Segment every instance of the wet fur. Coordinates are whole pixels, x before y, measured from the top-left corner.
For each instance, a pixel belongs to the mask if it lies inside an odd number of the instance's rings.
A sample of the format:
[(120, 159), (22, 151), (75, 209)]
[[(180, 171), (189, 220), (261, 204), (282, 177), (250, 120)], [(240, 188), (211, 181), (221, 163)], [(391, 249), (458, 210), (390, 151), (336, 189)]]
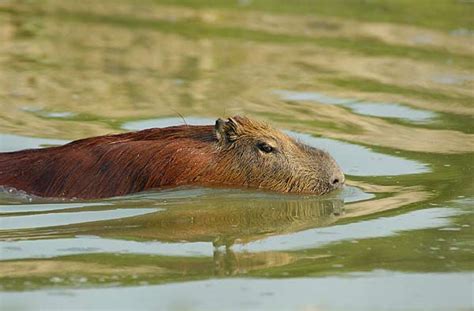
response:
[[(332, 190), (323, 182), (338, 166), (325, 152), (300, 144), (279, 131), (271, 129), (268, 125), (245, 118), (236, 117), (220, 124), (219, 128), (211, 126), (177, 126), (165, 128), (157, 128), (123, 134), (94, 137), (75, 141), (63, 146), (4, 153), (0, 153), (0, 185), (15, 188), (40, 197), (97, 198), (117, 196), (158, 188), (186, 185), (251, 187), (286, 192), (310, 192), (320, 194)], [(278, 145), (281, 150), (279, 154), (269, 155), (259, 153), (255, 148), (255, 143), (262, 140)]]

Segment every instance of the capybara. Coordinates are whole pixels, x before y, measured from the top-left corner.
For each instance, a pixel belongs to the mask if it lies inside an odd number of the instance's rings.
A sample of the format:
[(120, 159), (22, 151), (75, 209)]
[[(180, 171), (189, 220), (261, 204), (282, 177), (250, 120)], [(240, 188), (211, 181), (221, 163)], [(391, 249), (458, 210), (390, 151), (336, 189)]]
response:
[(217, 187), (234, 187), (257, 188), (282, 192), (324, 194), (341, 186), (344, 182), (344, 175), (334, 159), (326, 152), (303, 144), (264, 123), (244, 117), (236, 116), (226, 120), (218, 119), (214, 126), (196, 126), (184, 125), (161, 128), (155, 128), (134, 132), (81, 139), (61, 146), (4, 153), (0, 153), (0, 186), (15, 188), (40, 197), (73, 198), (91, 199), (118, 196), (153, 189), (190, 185)]

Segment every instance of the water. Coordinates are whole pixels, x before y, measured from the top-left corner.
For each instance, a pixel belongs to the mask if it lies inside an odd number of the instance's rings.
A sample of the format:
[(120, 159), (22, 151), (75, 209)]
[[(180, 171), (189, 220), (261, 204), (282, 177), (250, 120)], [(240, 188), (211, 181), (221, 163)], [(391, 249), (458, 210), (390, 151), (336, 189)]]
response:
[(278, 95), (280, 95), (283, 100), (299, 102), (302, 101), (307, 101), (333, 105), (342, 105), (361, 115), (376, 116), (390, 118), (395, 118), (415, 122), (428, 122), (435, 117), (436, 114), (430, 111), (412, 108), (408, 106), (397, 104), (399, 103), (375, 103), (327, 96), (316, 92), (305, 92), (285, 91), (281, 90), (274, 92)]
[[(458, 273), (446, 274), (414, 274), (408, 275), (377, 271), (372, 273), (351, 274), (344, 277), (333, 276), (320, 278), (292, 278), (287, 280), (249, 279), (234, 278), (220, 280), (195, 281), (166, 285), (139, 286), (131, 288), (111, 289), (104, 288), (96, 290), (82, 289), (74, 292), (61, 290), (46, 290), (47, 296), (34, 291), (21, 295), (14, 293), (6, 297), (5, 305), (12, 308), (17, 307), (19, 298), (28, 300), (20, 306), (33, 308), (40, 301), (51, 310), (61, 310), (66, 305), (72, 304), (79, 309), (99, 308), (108, 309), (112, 300), (123, 309), (135, 309), (137, 300), (141, 302), (140, 307), (145, 310), (154, 310), (156, 306), (155, 300), (160, 298), (160, 306), (165, 309), (238, 310), (245, 308), (263, 310), (275, 310), (275, 305), (280, 310), (300, 310), (315, 305), (323, 310), (330, 309), (344, 310), (349, 308), (355, 310), (386, 309), (396, 305), (401, 309), (423, 309), (446, 310), (454, 307), (461, 309), (470, 303), (469, 299), (471, 282), (470, 277)], [(216, 300), (216, 297), (230, 297), (224, 301)], [(450, 297), (449, 302), (444, 295), (439, 295), (441, 291)], [(391, 295), (387, 297), (385, 290), (390, 290)], [(314, 299), (316, 294), (319, 297), (316, 304)], [(454, 288), (464, 288), (460, 292)], [(181, 297), (176, 296), (177, 291)]]
[(316, 4), (305, 1), (148, 1), (36, 1), (0, 1), (0, 152), (59, 145), (82, 137), (180, 124), (213, 124), (218, 117), (240, 114), (267, 121), (307, 144), (330, 151), (346, 173), (347, 185), (343, 190), (321, 197), (233, 189), (177, 188), (93, 201), (42, 199), (14, 189), (0, 188), (0, 308), (4, 309), (119, 309), (220, 310), (472, 310), (474, 257), (473, 228), (474, 107), (473, 6), (467, 2), (432, 1), (346, 2), (318, 0)]

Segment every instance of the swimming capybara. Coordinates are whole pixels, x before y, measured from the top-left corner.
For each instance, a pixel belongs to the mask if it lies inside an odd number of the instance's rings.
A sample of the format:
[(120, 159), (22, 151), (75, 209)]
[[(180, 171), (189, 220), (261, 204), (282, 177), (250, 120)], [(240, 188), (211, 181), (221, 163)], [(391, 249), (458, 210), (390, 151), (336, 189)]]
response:
[(244, 117), (236, 116), (226, 120), (218, 119), (214, 126), (194, 126), (186, 125), (149, 129), (128, 133), (87, 138), (56, 147), (0, 153), (0, 186), (15, 188), (36, 196), (64, 198), (82, 198), (87, 199), (117, 196), (153, 189), (189, 185), (219, 187), (236, 187), (257, 188), (283, 192), (324, 194), (341, 186), (344, 181), (344, 175), (334, 159), (326, 152), (303, 144), (261, 122)]

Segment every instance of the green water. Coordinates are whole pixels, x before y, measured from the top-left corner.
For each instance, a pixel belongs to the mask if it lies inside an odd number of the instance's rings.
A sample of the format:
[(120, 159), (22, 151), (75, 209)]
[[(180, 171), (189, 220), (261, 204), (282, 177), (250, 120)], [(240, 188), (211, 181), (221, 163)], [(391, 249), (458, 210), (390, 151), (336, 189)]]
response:
[(58, 309), (251, 310), (469, 310), (473, 308), (474, 144), (474, 6), (470, 1), (381, 0), (367, 1), (316, 0), (312, 1), (246, 0), (237, 1), (91, 0), (0, 0), (0, 151), (49, 146), (84, 137), (184, 123), (179, 114), (190, 124), (212, 124), (217, 117), (240, 114), (264, 120), (309, 144), (329, 151), (346, 172), (347, 184), (343, 190), (323, 197), (291, 195), (230, 189), (180, 188), (95, 201), (51, 201), (8, 189), (0, 191), (0, 306), (1, 310)]

